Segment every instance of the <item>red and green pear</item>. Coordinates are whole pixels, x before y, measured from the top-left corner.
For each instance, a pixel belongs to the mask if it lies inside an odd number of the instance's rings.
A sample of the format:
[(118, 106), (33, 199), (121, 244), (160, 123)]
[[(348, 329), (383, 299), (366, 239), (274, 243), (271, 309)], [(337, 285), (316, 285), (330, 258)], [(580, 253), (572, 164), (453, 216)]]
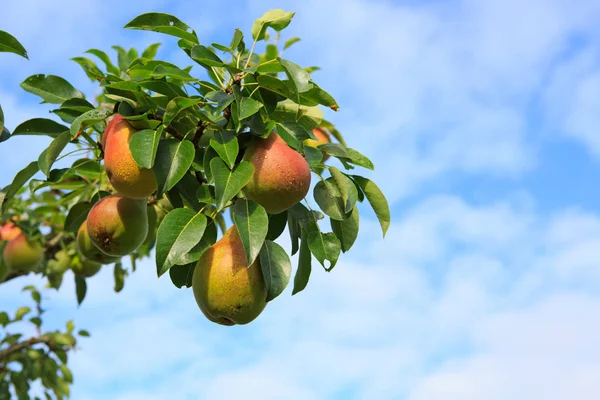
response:
[(259, 316), (266, 306), (267, 290), (258, 258), (249, 268), (244, 249), (236, 227), (232, 226), (221, 239), (203, 253), (195, 268), (192, 283), (193, 292), (199, 308), (210, 321), (223, 325), (247, 324)]
[(110, 256), (102, 252), (97, 246), (93, 244), (89, 236), (87, 228), (87, 221), (84, 221), (80, 227), (77, 233), (76, 244), (80, 254), (87, 259), (94, 262), (102, 264), (109, 264), (117, 262), (121, 257), (115, 256)]
[(15, 223), (11, 222), (6, 222), (0, 229), (0, 240), (1, 240), (9, 241), (15, 238), (20, 234), (22, 233), (22, 231)]
[(247, 148), (243, 158), (254, 166), (254, 173), (252, 178), (245, 188), (246, 196), (263, 206), (268, 213), (277, 214), (291, 207), (302, 200), (308, 192), (311, 179), (310, 169), (306, 160), (300, 153), (289, 147), (282, 138), (274, 132), (266, 139), (255, 139)]
[(120, 115), (116, 115), (108, 125), (103, 135), (104, 149), (104, 166), (111, 185), (119, 192), (128, 197), (136, 199), (144, 199), (150, 196), (157, 188), (157, 184), (154, 172), (150, 169), (140, 168), (135, 161), (129, 148), (129, 142), (131, 138), (137, 131), (127, 120), (123, 119)]
[(141, 246), (148, 234), (148, 220), (146, 200), (132, 199), (118, 193), (100, 199), (91, 209), (86, 220), (86, 226), (91, 243), (104, 253), (110, 256), (121, 257), (131, 253)]
[(29, 240), (25, 234), (21, 233), (7, 244), (3, 252), (3, 258), (4, 262), (10, 271), (17, 272), (28, 272), (36, 270), (40, 265), (44, 256), (44, 249), (39, 243)]

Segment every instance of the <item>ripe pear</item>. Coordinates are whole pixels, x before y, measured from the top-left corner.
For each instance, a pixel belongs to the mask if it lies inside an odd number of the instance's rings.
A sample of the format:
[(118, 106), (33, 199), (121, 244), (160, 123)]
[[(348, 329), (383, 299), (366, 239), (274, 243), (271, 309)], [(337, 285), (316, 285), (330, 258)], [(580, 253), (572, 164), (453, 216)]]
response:
[(108, 255), (118, 257), (124, 256), (133, 252), (144, 242), (148, 233), (148, 221), (146, 201), (128, 198), (119, 193), (100, 199), (92, 208), (89, 213), (86, 222), (88, 234), (91, 241), (99, 250)]
[(44, 253), (43, 247), (37, 242), (30, 241), (24, 233), (21, 233), (7, 244), (3, 252), (3, 256), (4, 262), (10, 271), (17, 272), (29, 272), (34, 270), (39, 266), (43, 259)]
[(281, 213), (300, 201), (305, 197), (309, 190), (311, 178), (309, 165), (303, 156), (288, 146), (286, 142), (274, 132), (266, 139), (257, 139), (251, 143), (246, 150), (243, 159), (252, 163), (255, 169), (253, 176), (245, 188), (246, 196), (262, 205), (268, 213), (273, 214)]
[(193, 277), (192, 284), (193, 292), (199, 308), (210, 321), (223, 325), (247, 324), (257, 318), (266, 306), (267, 290), (258, 258), (249, 268), (243, 246), (236, 227), (232, 226), (221, 239), (203, 253), (196, 266)]
[(71, 264), (71, 269), (75, 275), (82, 277), (88, 278), (93, 276), (98, 273), (102, 266), (102, 264), (92, 261), (84, 257), (79, 258), (74, 258)]
[(143, 199), (149, 197), (157, 188), (157, 184), (154, 172), (150, 169), (140, 168), (135, 161), (129, 148), (129, 142), (133, 134), (138, 131), (126, 120), (119, 115), (116, 115), (107, 127), (103, 135), (104, 147), (104, 166), (111, 185), (119, 192), (128, 197), (136, 199)]
[(8, 222), (3, 225), (0, 229), (0, 240), (4, 240), (9, 241), (15, 238), (20, 234), (22, 233), (22, 231), (17, 225), (12, 222)]
[[(324, 129), (320, 128), (314, 128), (313, 133), (318, 140), (311, 139), (307, 139), (303, 141), (304, 145), (316, 148), (320, 145), (324, 144), (331, 143), (331, 139), (328, 133)], [(323, 153), (323, 163), (329, 158), (329, 154)]]
[(84, 221), (80, 227), (77, 234), (76, 243), (80, 254), (84, 257), (92, 261), (102, 264), (109, 264), (117, 262), (121, 257), (117, 257), (106, 255), (101, 250), (92, 243), (90, 238), (88, 234), (87, 225), (87, 221)]

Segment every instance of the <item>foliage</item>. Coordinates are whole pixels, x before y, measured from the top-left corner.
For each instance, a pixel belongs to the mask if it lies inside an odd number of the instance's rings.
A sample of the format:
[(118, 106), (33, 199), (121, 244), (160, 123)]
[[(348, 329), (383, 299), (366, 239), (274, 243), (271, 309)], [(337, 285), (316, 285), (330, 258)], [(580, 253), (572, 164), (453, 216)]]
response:
[[(29, 238), (44, 245), (44, 261), (32, 271), (7, 271), (4, 282), (33, 272), (48, 279), (48, 287), (59, 290), (65, 271), (84, 262), (76, 243), (77, 232), (95, 202), (115, 192), (103, 166), (104, 152), (103, 135), (112, 116), (119, 114), (136, 130), (129, 142), (129, 150), (138, 167), (154, 171), (158, 190), (146, 200), (158, 213), (158, 223), (142, 246), (129, 255), (129, 267), (119, 260), (114, 263), (115, 292), (123, 289), (126, 276), (135, 270), (136, 261), (150, 256), (153, 248), (158, 277), (167, 273), (176, 288), (191, 287), (194, 268), (204, 251), (217, 241), (218, 231), (226, 232), (228, 214), (238, 230), (249, 265), (259, 259), (270, 301), (281, 294), (293, 276), (289, 254), (276, 242), (287, 226), (292, 245), (292, 255), (299, 251), (298, 264), (293, 279), (293, 295), (303, 290), (309, 282), (312, 256), (328, 271), (334, 268), (342, 252), (350, 251), (359, 231), (358, 205), (366, 200), (376, 213), (384, 236), (391, 220), (386, 198), (374, 182), (353, 172), (357, 167), (374, 169), (372, 161), (358, 151), (347, 146), (341, 133), (324, 116), (323, 107), (339, 111), (337, 101), (310, 76), (314, 70), (282, 57), (285, 50), (300, 40), (292, 37), (281, 46), (281, 33), (290, 23), (295, 13), (272, 9), (254, 22), (250, 38), (236, 28), (229, 44), (202, 44), (194, 30), (176, 17), (160, 13), (141, 14), (124, 26), (128, 29), (153, 31), (175, 37), (179, 47), (189, 58), (190, 65), (180, 66), (155, 58), (159, 44), (154, 44), (142, 51), (114, 46), (116, 61), (102, 50), (90, 49), (86, 53), (101, 62), (85, 56), (73, 58), (90, 80), (97, 82), (102, 92), (91, 100), (61, 76), (39, 74), (28, 77), (20, 87), (54, 106), (55, 119), (35, 118), (19, 124), (11, 134), (4, 126), (4, 117), (0, 107), (0, 142), (21, 135), (45, 135), (53, 139), (45, 150), (17, 174), (11, 184), (0, 190), (0, 221), (15, 223)], [(275, 131), (289, 147), (305, 158), (316, 181), (312, 195), (320, 210), (312, 210), (309, 202), (298, 203), (280, 214), (270, 214), (256, 201), (249, 199), (244, 189), (256, 170), (243, 156), (250, 143), (267, 137)], [(23, 345), (22, 351), (12, 352), (9, 364), (3, 361), (0, 349), (0, 386), (0, 394), (11, 381), (16, 394), (27, 393), (29, 381), (40, 378), (45, 387), (52, 390), (57, 398), (67, 394), (71, 376), (66, 367), (66, 351), (76, 344), (71, 323), (65, 333), (38, 334), (35, 345), (7, 333), (2, 343), (8, 346)], [(0, 31), (0, 50), (27, 56), (24, 48), (10, 34)], [(80, 304), (85, 298), (87, 277), (75, 273), (76, 298)], [(320, 129), (336, 140), (313, 148), (305, 140), (317, 140), (313, 130)], [(321, 223), (328, 218), (331, 232), (322, 232)], [(15, 361), (24, 364), (21, 373), (11, 367)], [(336, 158), (342, 170), (324, 162)], [(34, 324), (38, 322), (42, 312), (37, 299), (38, 311)], [(4, 312), (3, 327), (12, 322)]]

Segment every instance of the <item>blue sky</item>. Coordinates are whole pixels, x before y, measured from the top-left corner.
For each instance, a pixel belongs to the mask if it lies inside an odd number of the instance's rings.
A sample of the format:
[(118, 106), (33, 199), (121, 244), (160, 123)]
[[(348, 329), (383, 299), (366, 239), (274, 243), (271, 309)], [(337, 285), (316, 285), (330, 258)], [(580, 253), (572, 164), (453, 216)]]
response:
[[(315, 268), (308, 290), (291, 298), (291, 287), (250, 326), (227, 328), (209, 323), (197, 309), (191, 291), (174, 289), (166, 277), (157, 281), (152, 262), (142, 263), (120, 294), (112, 294), (112, 271), (106, 269), (90, 281), (88, 298), (78, 310), (70, 278), (59, 293), (47, 293), (48, 323), (56, 327), (71, 318), (94, 334), (73, 357), (74, 399), (195, 399), (200, 398), (331, 399), (593, 399), (600, 390), (599, 312), (600, 308), (600, 191), (597, 181), (600, 170), (600, 2), (559, 0), (379, 1), (240, 1), (226, 5), (215, 2), (203, 9), (193, 1), (53, 1), (24, 0), (3, 5), (1, 28), (16, 35), (30, 52), (30, 61), (7, 55), (0, 60), (0, 97), (9, 130), (28, 118), (46, 115), (47, 108), (17, 86), (31, 73), (61, 74), (90, 96), (95, 90), (76, 64), (67, 60), (93, 47), (108, 50), (110, 45), (139, 46), (164, 41), (157, 57), (183, 63), (185, 58), (168, 36), (120, 29), (136, 15), (150, 11), (169, 11), (195, 28), (202, 42), (227, 41), (236, 26), (248, 32), (253, 20), (272, 7), (298, 12), (286, 35), (304, 39), (285, 56), (301, 64), (322, 66), (313, 77), (341, 103), (340, 112), (326, 114), (344, 133), (349, 144), (375, 160), (376, 171), (370, 174), (390, 199), (393, 222), (385, 241), (371, 211), (363, 206), (359, 244), (343, 257), (331, 274)], [(39, 154), (49, 139), (19, 137), (0, 144), (0, 183), (7, 184), (16, 172)], [(3, 309), (21, 305), (20, 281), (1, 286), (0, 301)]]

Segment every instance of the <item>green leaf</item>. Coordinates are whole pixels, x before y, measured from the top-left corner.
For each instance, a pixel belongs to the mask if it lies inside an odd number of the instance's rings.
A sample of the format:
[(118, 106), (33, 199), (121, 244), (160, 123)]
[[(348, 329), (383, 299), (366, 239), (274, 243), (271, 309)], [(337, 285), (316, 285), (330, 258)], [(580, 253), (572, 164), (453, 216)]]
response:
[(236, 28), (229, 47), (233, 50), (235, 50), (242, 42), (243, 37), (243, 33), (240, 29)]
[(277, 124), (277, 132), (286, 142), (289, 146), (299, 151), (302, 147), (300, 143), (304, 140), (311, 138), (309, 134), (305, 127), (300, 124), (296, 122), (285, 122)]
[(2, 204), (2, 211), (5, 211), (9, 203), (14, 196), (25, 184), (28, 181), (39, 171), (38, 162), (31, 162), (30, 164), (16, 174), (16, 175), (8, 190), (6, 190)]
[(169, 275), (173, 284), (178, 288), (187, 287), (191, 287), (193, 282), (193, 275), (197, 262), (193, 262), (183, 265), (173, 265), (169, 270)]
[(84, 97), (82, 93), (78, 91), (67, 81), (59, 76), (51, 75), (37, 74), (29, 77), (19, 85), (26, 91), (32, 93), (42, 98), (45, 103), (60, 104), (67, 100), (75, 97), (82, 98)]
[(117, 293), (121, 291), (124, 287), (125, 276), (128, 275), (126, 271), (122, 266), (121, 262), (117, 262), (114, 266), (114, 270), (113, 273), (115, 285), (113, 290)]
[(241, 97), (238, 108), (238, 117), (240, 121), (251, 116), (258, 112), (263, 105), (262, 103), (258, 101), (248, 97)]
[(41, 154), (38, 159), (38, 164), (41, 171), (47, 176), (49, 176), (49, 172), (53, 164), (62, 151), (64, 149), (71, 139), (70, 131), (65, 131), (54, 139), (50, 144)]
[(347, 156), (346, 161), (359, 166), (372, 170), (374, 170), (374, 166), (371, 160), (362, 154), (355, 150), (350, 148), (345, 148)]
[(45, 135), (53, 137), (57, 137), (62, 133), (70, 129), (66, 126), (58, 123), (54, 121), (49, 119), (39, 118), (35, 118), (26, 121), (22, 123), (14, 129), (12, 135)]
[(163, 79), (152, 79), (137, 81), (137, 84), (142, 88), (147, 89), (156, 93), (161, 94), (165, 96), (170, 99), (177, 97), (185, 97), (186, 93), (178, 86), (172, 83), (167, 81), (164, 77)]
[(306, 128), (311, 130), (319, 126), (323, 120), (323, 110), (317, 106), (310, 107), (297, 105), (294, 101), (287, 99), (288, 100), (281, 101), (277, 103), (275, 110), (270, 113), (270, 118), (277, 122), (298, 122)]
[(312, 84), (310, 82), (310, 74), (303, 69), (298, 65), (290, 61), (280, 58), (277, 59), (283, 67), (286, 74), (293, 84), (297, 94), (309, 91), (312, 87)]
[(76, 296), (78, 305), (81, 305), (86, 295), (87, 291), (87, 284), (85, 278), (75, 275), (75, 282)]
[(193, 77), (187, 72), (177, 67), (163, 64), (158, 64), (151, 73), (149, 77), (156, 78), (171, 77), (179, 80), (185, 83), (190, 82), (194, 82), (198, 80)]
[(306, 159), (310, 167), (315, 168), (321, 165), (321, 163), (323, 159), (323, 153), (319, 150), (313, 147), (309, 146), (304, 146), (304, 150)]
[(152, 59), (156, 56), (158, 48), (161, 46), (161, 43), (155, 43), (150, 45), (144, 50), (142, 54), (142, 58)]
[[(331, 271), (335, 266), (339, 257), (341, 249), (341, 245), (339, 240), (334, 233), (323, 233), (321, 232), (314, 214), (311, 213), (312, 215), (307, 224), (307, 228), (308, 234), (307, 238), (310, 251), (326, 270), (327, 271)], [(326, 260), (330, 262), (329, 269), (325, 264)]]
[(330, 155), (340, 158), (349, 158), (349, 156), (346, 150), (347, 150), (343, 145), (336, 143), (326, 143), (328, 144), (323, 144), (318, 146), (318, 149)]
[(230, 104), (234, 101), (234, 95), (226, 93), (222, 91), (211, 91), (205, 95), (206, 99), (217, 102), (216, 111), (220, 113)]
[(201, 98), (193, 98), (181, 97), (177, 97), (169, 101), (165, 113), (163, 117), (163, 125), (169, 125), (181, 111), (185, 109), (205, 101)]
[(358, 197), (358, 191), (356, 187), (352, 181), (338, 169), (332, 165), (329, 170), (333, 179), (335, 182), (345, 206), (344, 210), (344, 214), (349, 213), (354, 207), (357, 201)]
[(280, 295), (286, 289), (291, 277), (291, 262), (289, 257), (284, 249), (276, 243), (267, 239), (260, 251), (260, 265), (267, 289), (267, 301), (271, 301)]
[[(187, 252), (175, 262), (177, 263), (175, 264), (184, 266), (198, 261), (203, 253), (216, 242), (218, 233), (215, 221), (209, 217), (207, 217), (208, 222), (207, 222), (205, 231), (199, 243), (194, 246), (191, 250)], [(191, 279), (191, 276), (188, 278)]]
[(19, 308), (18, 308), (15, 314), (14, 321), (18, 321), (22, 320), (23, 317), (30, 312), (31, 312), (31, 309), (28, 307), (21, 307)]
[(290, 47), (294, 44), (300, 41), (301, 39), (298, 37), (294, 37), (287, 40), (284, 45), (284, 50), (289, 48)]
[(313, 105), (320, 104), (328, 107), (336, 111), (340, 108), (337, 102), (329, 93), (322, 89), (318, 86), (313, 83), (311, 89), (301, 94), (301, 104)]
[(13, 53), (28, 59), (27, 52), (23, 46), (15, 37), (4, 31), (0, 29), (0, 52), (8, 52)]
[(195, 151), (193, 143), (187, 140), (180, 141), (173, 139), (164, 139), (160, 141), (153, 169), (155, 173), (158, 185), (158, 190), (159, 194), (164, 193), (172, 189), (187, 172), (194, 161)]
[(380, 223), (384, 238), (385, 236), (390, 224), (391, 217), (388, 203), (384, 195), (375, 183), (368, 179), (360, 176), (352, 175), (352, 179), (361, 187), (376, 215)]
[(77, 232), (82, 224), (86, 219), (89, 212), (93, 206), (93, 204), (88, 202), (84, 202), (76, 204), (70, 208), (64, 223), (64, 227), (65, 231), (73, 233), (77, 233)]
[(74, 61), (81, 66), (87, 76), (93, 81), (100, 81), (104, 78), (104, 74), (96, 65), (93, 61), (88, 58), (84, 57), (75, 57), (70, 60)]
[(238, 140), (236, 136), (233, 132), (227, 131), (215, 131), (213, 138), (210, 139), (210, 145), (227, 164), (232, 169), (234, 165), (239, 151), (239, 145)]
[(131, 62), (128, 52), (123, 48), (121, 46), (113, 45), (112, 48), (117, 51), (118, 62), (118, 66), (121, 71), (126, 71)]
[(93, 109), (84, 113), (75, 119), (70, 128), (70, 132), (72, 137), (76, 136), (80, 132), (88, 127), (105, 120), (109, 116), (113, 113), (112, 110), (102, 109)]
[(201, 213), (196, 213), (190, 209), (178, 208), (168, 213), (160, 225), (157, 232), (156, 251), (156, 258), (157, 272), (159, 277), (171, 268), (184, 255), (200, 242), (207, 225), (207, 220), (205, 215)]
[(252, 30), (252, 36), (255, 41), (262, 40), (264, 39), (267, 28), (269, 27), (277, 31), (280, 31), (286, 28), (290, 24), (291, 20), (295, 14), (294, 12), (286, 12), (281, 9), (274, 9), (267, 12), (253, 23)]
[(342, 252), (347, 252), (353, 245), (358, 235), (359, 229), (359, 215), (358, 208), (355, 206), (347, 218), (341, 221), (330, 219), (330, 222), (333, 233), (336, 235), (340, 242)]
[(221, 67), (225, 65), (221, 59), (210, 49), (204, 46), (200, 45), (196, 45), (191, 49), (190, 57), (202, 65), (208, 67)]
[(254, 172), (254, 167), (249, 161), (242, 161), (232, 172), (220, 158), (213, 158), (210, 162), (210, 167), (215, 183), (215, 194), (217, 202), (216, 206), (218, 211), (222, 210), (225, 206), (250, 180)]
[(119, 72), (118, 68), (113, 65), (111, 61), (109, 56), (104, 52), (100, 50), (96, 49), (90, 49), (86, 51), (86, 53), (94, 55), (104, 63), (107, 71), (108, 72), (118, 77), (119, 73)]
[(156, 13), (146, 13), (138, 16), (123, 27), (123, 28), (152, 31), (162, 33), (181, 38), (195, 43), (199, 43), (197, 36), (194, 30), (186, 24), (181, 21), (177, 18), (171, 15), (163, 13)]
[(60, 367), (59, 367), (63, 377), (66, 382), (71, 383), (73, 382), (73, 378), (72, 374), (70, 370), (65, 364), (61, 364)]
[(337, 220), (341, 220), (345, 219), (345, 204), (341, 193), (333, 178), (329, 178), (324, 181), (319, 181), (316, 185), (313, 191), (314, 198), (321, 210), (331, 218)]
[(295, 275), (294, 280), (294, 285), (292, 295), (294, 295), (304, 290), (309, 280), (311, 272), (311, 255), (310, 250), (308, 244), (307, 233), (305, 229), (301, 229), (301, 240), (300, 251), (298, 261), (298, 268)]
[(287, 210), (278, 214), (269, 214), (269, 224), (266, 239), (273, 241), (277, 239), (283, 232), (286, 226), (288, 218)]
[(3, 328), (4, 327), (10, 322), (10, 319), (7, 313), (5, 312), (0, 312), (0, 326), (1, 324)]
[(79, 330), (78, 334), (83, 337), (90, 337), (90, 335), (88, 331), (84, 330)]
[(149, 169), (153, 168), (156, 157), (159, 144), (163, 130), (163, 126), (162, 126), (155, 130), (147, 129), (141, 130), (133, 134), (129, 142), (129, 146), (132, 156), (139, 167)]
[(1, 105), (0, 106), (0, 133), (4, 134), (4, 114)]
[(232, 218), (238, 231), (241, 240), (245, 251), (248, 266), (252, 265), (258, 255), (265, 240), (268, 230), (269, 219), (264, 208), (255, 202), (243, 199), (238, 199), (232, 209)]

